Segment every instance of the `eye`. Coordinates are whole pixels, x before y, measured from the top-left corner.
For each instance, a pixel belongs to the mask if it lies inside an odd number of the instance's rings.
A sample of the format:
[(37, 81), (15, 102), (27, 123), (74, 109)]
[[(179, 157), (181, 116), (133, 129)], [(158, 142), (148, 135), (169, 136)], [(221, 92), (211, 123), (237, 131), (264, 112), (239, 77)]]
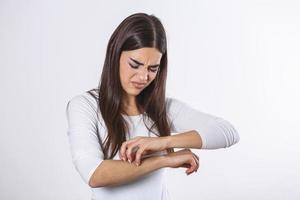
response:
[(151, 72), (157, 72), (159, 70), (155, 69), (150, 69)]
[(129, 64), (132, 68), (136, 69), (140, 66), (138, 65), (134, 65), (130, 63)]
[[(158, 71), (158, 67), (154, 67), (156, 68), (151, 68), (148, 70), (154, 73)], [(137, 69), (139, 66), (140, 65), (136, 65), (129, 63), (127, 64), (129, 64), (131, 68)]]

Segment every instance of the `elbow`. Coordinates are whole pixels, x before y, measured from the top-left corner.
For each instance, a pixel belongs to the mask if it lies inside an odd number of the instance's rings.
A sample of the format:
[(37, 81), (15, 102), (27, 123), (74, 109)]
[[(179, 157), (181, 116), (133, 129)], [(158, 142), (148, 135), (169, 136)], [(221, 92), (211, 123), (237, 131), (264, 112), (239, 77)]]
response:
[(235, 129), (234, 137), (234, 141), (233, 141), (232, 145), (236, 144), (240, 141), (240, 137), (239, 134), (235, 128), (233, 126), (233, 129)]
[(240, 138), (238, 132), (235, 132), (232, 140), (228, 142), (227, 146), (225, 147), (230, 147), (236, 144), (240, 141)]
[(95, 179), (91, 178), (88, 183), (89, 187), (94, 188), (105, 187), (108, 185), (102, 182), (96, 181)]
[(219, 117), (218, 122), (219, 131), (221, 131), (223, 136), (224, 136), (224, 143), (223, 147), (226, 148), (230, 147), (236, 144), (240, 141), (240, 137), (238, 132), (236, 128), (229, 122), (228, 121), (221, 118), (220, 119)]
[(106, 179), (102, 178), (102, 177), (99, 173), (98, 171), (97, 174), (95, 173), (91, 176), (88, 182), (89, 187), (93, 188), (106, 187), (108, 185), (104, 180)]
[(203, 139), (203, 145), (202, 149), (213, 149), (226, 148), (231, 146), (239, 142), (240, 138), (238, 131), (235, 128), (230, 122), (221, 118), (217, 118), (211, 122), (206, 128), (205, 130), (204, 128), (202, 133)]
[(226, 144), (227, 142), (226, 148), (232, 146), (236, 144), (240, 141), (240, 137), (238, 132), (234, 126), (229, 122), (225, 120), (222, 122), (226, 124), (226, 125), (227, 126), (223, 127), (224, 134), (226, 138)]
[(98, 183), (97, 185), (92, 177), (90, 178), (88, 183), (89, 187), (93, 188), (100, 187), (99, 185), (98, 187)]
[(94, 179), (96, 179), (94, 177), (94, 173), (90, 178), (88, 182), (89, 187), (94, 188), (98, 187), (98, 183), (97, 185)]

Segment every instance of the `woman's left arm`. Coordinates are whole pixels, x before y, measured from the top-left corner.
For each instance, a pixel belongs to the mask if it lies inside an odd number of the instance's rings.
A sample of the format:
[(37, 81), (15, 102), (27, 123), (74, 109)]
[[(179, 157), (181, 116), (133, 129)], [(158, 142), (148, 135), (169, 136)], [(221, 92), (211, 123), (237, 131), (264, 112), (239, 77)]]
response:
[(195, 130), (185, 132), (176, 134), (177, 135), (166, 136), (165, 140), (166, 144), (166, 148), (192, 148), (201, 149), (203, 144), (202, 139), (198, 132)]
[(198, 110), (193, 108), (185, 103), (179, 100), (172, 98), (168, 98), (167, 102), (167, 106), (168, 114), (171, 120), (171, 136), (168, 136), (168, 148), (192, 148), (211, 149), (226, 148), (231, 146), (239, 142), (240, 138), (238, 133), (234, 126), (228, 121), (220, 117), (215, 116)]
[[(120, 149), (120, 158), (126, 161), (132, 162), (134, 159), (138, 165), (139, 164), (142, 156), (148, 151), (161, 151), (170, 148), (186, 148), (209, 149), (227, 148), (239, 142), (240, 138), (238, 132), (231, 123), (224, 119), (195, 109), (181, 101), (173, 98), (167, 98), (167, 112), (171, 127), (171, 135), (162, 137), (136, 137), (123, 143)], [(135, 157), (131, 155), (135, 153)], [(136, 146), (138, 148), (135, 152)]]

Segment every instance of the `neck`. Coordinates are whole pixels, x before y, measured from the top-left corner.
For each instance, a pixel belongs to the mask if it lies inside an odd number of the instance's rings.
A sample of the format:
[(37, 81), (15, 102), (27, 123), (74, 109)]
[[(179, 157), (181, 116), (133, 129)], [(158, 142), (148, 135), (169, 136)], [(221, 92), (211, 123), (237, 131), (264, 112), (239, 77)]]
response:
[(134, 115), (139, 113), (136, 103), (136, 99), (135, 96), (133, 96), (127, 95), (123, 97), (123, 101), (122, 105), (124, 112), (128, 114), (129, 115)]
[(135, 96), (132, 96), (128, 95), (125, 99), (124, 97), (123, 105), (126, 107), (136, 107), (136, 101)]

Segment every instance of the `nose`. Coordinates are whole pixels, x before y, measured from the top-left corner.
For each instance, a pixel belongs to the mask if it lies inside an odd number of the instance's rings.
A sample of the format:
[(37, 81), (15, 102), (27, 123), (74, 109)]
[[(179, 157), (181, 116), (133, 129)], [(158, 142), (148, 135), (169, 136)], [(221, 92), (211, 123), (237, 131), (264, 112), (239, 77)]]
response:
[(140, 80), (143, 81), (148, 81), (149, 76), (148, 72), (149, 73), (147, 70), (143, 70), (139, 75)]

